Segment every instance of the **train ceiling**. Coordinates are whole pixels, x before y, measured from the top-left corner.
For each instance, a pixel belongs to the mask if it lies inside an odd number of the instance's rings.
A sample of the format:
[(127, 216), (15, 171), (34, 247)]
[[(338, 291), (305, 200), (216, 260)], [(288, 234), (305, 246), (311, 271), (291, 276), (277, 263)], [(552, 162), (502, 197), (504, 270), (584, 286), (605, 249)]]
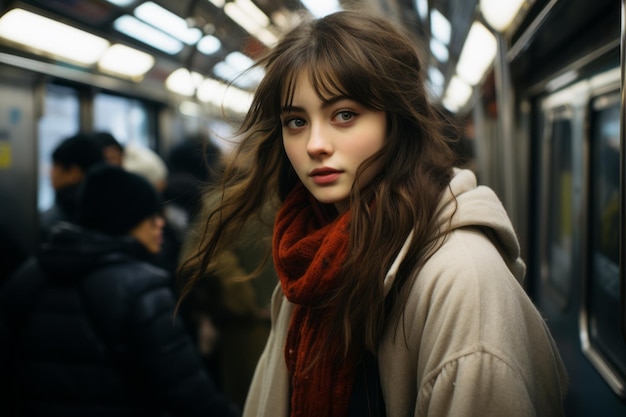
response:
[[(170, 75), (180, 67), (219, 80), (228, 81), (229, 70), (220, 72), (231, 52), (239, 52), (253, 59), (272, 43), (272, 36), (278, 36), (304, 14), (313, 14), (305, 6), (306, 0), (90, 0), (0, 0), (0, 15), (14, 8), (21, 8), (100, 36), (112, 43), (120, 43), (147, 53), (155, 58), (155, 64), (140, 82), (154, 82), (163, 84)], [(478, 0), (364, 0), (339, 1), (340, 7), (362, 7), (382, 12), (407, 28), (426, 57), (431, 68), (439, 71), (444, 85), (449, 81), (472, 23), (476, 19)], [(212, 52), (202, 52), (197, 38), (187, 43), (181, 42), (180, 47), (166, 52), (142, 42), (121, 32), (119, 24), (120, 19), (126, 17), (137, 18), (150, 7), (169, 12), (183, 19), (188, 28), (194, 29), (202, 36), (210, 35), (219, 41), (219, 48)], [(253, 35), (234, 20), (226, 10), (249, 1), (261, 11), (267, 20), (267, 31)], [(449, 39), (444, 51), (447, 58), (443, 59), (432, 51), (431, 13), (434, 9), (449, 20)], [(7, 42), (0, 42), (0, 50), (18, 54), (28, 54), (23, 50)], [(333, 2), (329, 0), (311, 0), (307, 2), (316, 5), (325, 5)], [(78, 70), (97, 73), (96, 65)], [(241, 87), (245, 90), (254, 89), (254, 82)], [(419, 4), (425, 4), (428, 10), (424, 16)], [(73, 48), (70, 43), (65, 48)], [(46, 58), (35, 56), (39, 60)]]

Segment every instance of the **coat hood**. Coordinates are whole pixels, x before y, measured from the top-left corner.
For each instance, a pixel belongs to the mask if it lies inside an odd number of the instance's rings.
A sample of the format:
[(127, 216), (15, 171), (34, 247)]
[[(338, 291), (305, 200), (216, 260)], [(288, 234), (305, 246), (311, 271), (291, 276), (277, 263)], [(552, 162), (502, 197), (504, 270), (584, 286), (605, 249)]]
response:
[(151, 255), (138, 241), (130, 236), (111, 236), (87, 230), (73, 224), (65, 222), (60, 222), (54, 227), (48, 240), (42, 244), (37, 257), (41, 266), (50, 276), (60, 280), (70, 280), (78, 278), (93, 270), (107, 265), (135, 260), (149, 260)]
[[(455, 169), (450, 185), (443, 195), (437, 211), (439, 213), (438, 218), (442, 223), (450, 226), (452, 230), (469, 227), (481, 229), (498, 250), (512, 273), (521, 285), (527, 268), (520, 256), (520, 246), (513, 226), (503, 205), (493, 190), (485, 186), (478, 186), (476, 178), (472, 171), (465, 169)], [(385, 291), (389, 291), (394, 281), (398, 269), (405, 256), (413, 235), (411, 231), (386, 277), (384, 285)]]

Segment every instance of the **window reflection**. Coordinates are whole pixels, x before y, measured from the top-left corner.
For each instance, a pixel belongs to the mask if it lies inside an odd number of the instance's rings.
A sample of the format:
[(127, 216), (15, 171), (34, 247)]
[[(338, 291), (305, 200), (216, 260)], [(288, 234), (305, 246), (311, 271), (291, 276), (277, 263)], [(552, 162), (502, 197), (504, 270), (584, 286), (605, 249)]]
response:
[(149, 126), (149, 117), (145, 104), (138, 100), (101, 93), (94, 95), (94, 131), (108, 131), (122, 144), (133, 142), (140, 144), (147, 147), (153, 147), (150, 139)]
[(619, 95), (600, 97), (594, 101), (591, 124), (590, 150), (591, 154), (590, 169), (590, 222), (589, 275), (587, 279), (588, 312), (589, 331), (591, 342), (624, 379), (626, 375), (626, 346), (620, 332), (619, 287), (619, 160)]
[(62, 140), (76, 133), (79, 129), (79, 123), (80, 111), (78, 95), (77, 91), (73, 88), (51, 84), (47, 86), (44, 99), (44, 110), (38, 124), (39, 152), (38, 193), (38, 208), (41, 213), (51, 207), (54, 202), (55, 194), (50, 182), (51, 157), (52, 153)]
[(551, 127), (549, 176), (550, 180), (549, 194), (548, 229), (548, 251), (547, 256), (549, 268), (548, 281), (556, 291), (563, 302), (567, 300), (570, 288), (572, 257), (572, 242), (573, 238), (572, 221), (573, 194), (572, 177), (572, 134), (571, 119), (561, 117), (554, 120)]

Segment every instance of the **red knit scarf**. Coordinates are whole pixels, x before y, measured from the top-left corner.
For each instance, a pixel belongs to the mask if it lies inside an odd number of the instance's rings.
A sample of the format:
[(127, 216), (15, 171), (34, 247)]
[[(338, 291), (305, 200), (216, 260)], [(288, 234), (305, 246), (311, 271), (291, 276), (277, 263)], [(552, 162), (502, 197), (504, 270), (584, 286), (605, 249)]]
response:
[[(355, 365), (351, 357), (344, 358), (343, 352), (336, 348), (340, 344), (323, 345), (325, 339), (319, 336), (334, 318), (335, 309), (319, 307), (320, 301), (339, 285), (337, 274), (346, 257), (348, 240), (349, 211), (330, 222), (320, 217), (319, 204), (301, 184), (289, 194), (277, 216), (274, 229), (273, 244), (274, 260), (283, 291), (287, 299), (295, 305), (285, 344), (285, 358), (291, 378), (291, 417), (347, 417), (355, 370)], [(327, 352), (314, 365), (310, 367), (320, 352)]]

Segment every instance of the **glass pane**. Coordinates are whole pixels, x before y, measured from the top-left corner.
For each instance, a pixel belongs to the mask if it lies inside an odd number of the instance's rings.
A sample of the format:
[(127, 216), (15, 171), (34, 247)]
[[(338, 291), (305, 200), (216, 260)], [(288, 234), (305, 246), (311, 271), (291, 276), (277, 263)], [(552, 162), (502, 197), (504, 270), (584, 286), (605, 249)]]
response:
[(549, 282), (565, 301), (569, 295), (572, 258), (572, 241), (573, 237), (572, 222), (572, 198), (573, 194), (572, 179), (572, 154), (571, 121), (567, 119), (558, 119), (553, 122), (552, 129), (549, 170), (550, 174), (548, 225), (548, 248)]
[(133, 142), (149, 147), (153, 147), (150, 138), (148, 113), (145, 104), (138, 100), (100, 93), (94, 97), (94, 131), (108, 131), (122, 144)]
[[(590, 190), (590, 274), (588, 278), (588, 297), (589, 331), (592, 343), (622, 376), (626, 377), (626, 344), (620, 333), (619, 286), (619, 157), (619, 100), (613, 100), (593, 111), (592, 120)], [(606, 99), (596, 99), (596, 104), (603, 103)]]
[(79, 128), (80, 106), (77, 92), (73, 88), (54, 85), (48, 85), (45, 93), (43, 115), (38, 124), (39, 150), (38, 207), (40, 211), (44, 211), (54, 204), (54, 191), (50, 183), (51, 154), (62, 140), (78, 132)]

